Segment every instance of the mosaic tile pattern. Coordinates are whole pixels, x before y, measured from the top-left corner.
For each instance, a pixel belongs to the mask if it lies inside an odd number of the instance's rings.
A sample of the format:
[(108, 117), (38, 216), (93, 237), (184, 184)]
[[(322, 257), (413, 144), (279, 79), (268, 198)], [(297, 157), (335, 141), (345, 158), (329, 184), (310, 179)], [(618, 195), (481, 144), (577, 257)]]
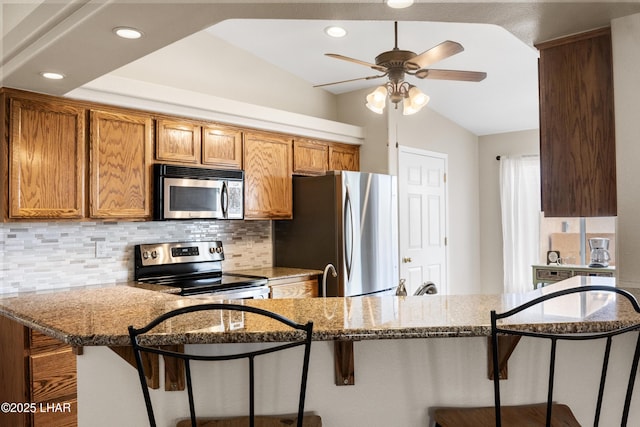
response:
[[(270, 221), (178, 221), (156, 222), (90, 222), (0, 223), (0, 294), (8, 293), (65, 288), (97, 284), (119, 283), (133, 280), (133, 248), (135, 244), (146, 243), (180, 241), (222, 240), (227, 258), (223, 262), (223, 270), (234, 270), (272, 266), (272, 229)], [(96, 242), (104, 242), (107, 257), (96, 257)]]

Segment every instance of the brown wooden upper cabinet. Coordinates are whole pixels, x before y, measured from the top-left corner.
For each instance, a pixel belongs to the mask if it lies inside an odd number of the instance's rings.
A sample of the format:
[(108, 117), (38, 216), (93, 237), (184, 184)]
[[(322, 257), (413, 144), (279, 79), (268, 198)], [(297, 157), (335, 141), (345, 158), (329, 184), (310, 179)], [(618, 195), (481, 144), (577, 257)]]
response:
[(613, 88), (611, 33), (609, 27), (535, 45), (540, 50), (539, 69), (540, 116), (540, 145), (542, 208), (546, 216), (559, 217), (615, 216), (617, 212)]
[(8, 214), (10, 218), (82, 218), (85, 214), (85, 200), (84, 196), (86, 143), (85, 132), (85, 109), (48, 99), (11, 97), (9, 103), (9, 168), (11, 172), (9, 179), (9, 210)]
[(242, 130), (234, 127), (205, 122), (194, 122), (186, 119), (158, 118), (156, 122), (156, 160), (172, 163), (186, 163), (224, 169), (242, 169)]
[(323, 175), (328, 169), (329, 147), (327, 143), (312, 140), (303, 138), (294, 138), (293, 156), (294, 154), (293, 163), (294, 161), (293, 169), (294, 173), (304, 175)]
[(202, 158), (202, 163), (205, 165), (214, 166), (218, 168), (238, 169), (242, 169), (243, 163), (242, 153), (243, 143), (243, 133), (240, 129), (228, 126), (213, 124), (203, 125)]
[(151, 217), (151, 170), (153, 134), (153, 123), (150, 115), (96, 110), (90, 110), (90, 173), (91, 177), (90, 190), (90, 215), (95, 218), (138, 218), (142, 219)]
[(355, 145), (339, 144), (331, 144), (329, 147), (329, 170), (339, 170), (358, 171), (360, 170), (359, 161), (359, 147)]
[(156, 122), (156, 159), (161, 161), (189, 163), (196, 164), (200, 162), (201, 150), (201, 126), (184, 120), (158, 119)]
[(263, 132), (246, 132), (244, 136), (245, 203), (245, 219), (292, 219), (292, 139), (287, 136)]
[(355, 171), (359, 170), (359, 147), (357, 146), (303, 138), (294, 138), (294, 163), (293, 170), (295, 174), (304, 175), (322, 175), (329, 170), (351, 170)]

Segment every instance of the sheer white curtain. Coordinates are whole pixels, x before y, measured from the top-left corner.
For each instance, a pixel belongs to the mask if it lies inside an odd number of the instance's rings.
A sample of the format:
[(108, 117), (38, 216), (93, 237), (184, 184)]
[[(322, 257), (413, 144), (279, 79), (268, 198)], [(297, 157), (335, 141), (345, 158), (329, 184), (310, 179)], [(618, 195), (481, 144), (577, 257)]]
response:
[(502, 220), (504, 279), (504, 293), (523, 292), (532, 290), (532, 264), (539, 263), (539, 225), (541, 208), (540, 203), (540, 169), (538, 156), (502, 156), (500, 160), (500, 193)]

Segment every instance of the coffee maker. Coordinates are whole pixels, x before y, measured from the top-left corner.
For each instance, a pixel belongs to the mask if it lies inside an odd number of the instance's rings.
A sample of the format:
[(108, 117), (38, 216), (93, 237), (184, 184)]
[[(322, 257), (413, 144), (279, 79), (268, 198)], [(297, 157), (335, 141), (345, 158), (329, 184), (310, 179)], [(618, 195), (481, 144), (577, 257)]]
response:
[(611, 258), (608, 251), (609, 245), (609, 238), (598, 238), (589, 238), (589, 245), (591, 250), (590, 255), (590, 262), (589, 267), (607, 267)]

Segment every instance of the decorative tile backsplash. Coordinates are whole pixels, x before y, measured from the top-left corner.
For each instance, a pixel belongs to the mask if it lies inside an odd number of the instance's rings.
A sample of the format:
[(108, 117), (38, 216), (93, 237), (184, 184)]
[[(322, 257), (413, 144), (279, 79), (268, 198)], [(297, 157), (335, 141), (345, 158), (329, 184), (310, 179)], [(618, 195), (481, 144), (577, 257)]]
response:
[[(0, 223), (0, 294), (101, 284), (112, 284), (133, 280), (133, 248), (135, 244), (160, 242), (222, 240), (225, 251), (223, 270), (227, 271), (272, 266), (272, 229), (270, 221), (178, 221), (156, 222), (107, 222), (94, 222)], [(96, 250), (96, 242), (103, 246), (105, 255)]]

